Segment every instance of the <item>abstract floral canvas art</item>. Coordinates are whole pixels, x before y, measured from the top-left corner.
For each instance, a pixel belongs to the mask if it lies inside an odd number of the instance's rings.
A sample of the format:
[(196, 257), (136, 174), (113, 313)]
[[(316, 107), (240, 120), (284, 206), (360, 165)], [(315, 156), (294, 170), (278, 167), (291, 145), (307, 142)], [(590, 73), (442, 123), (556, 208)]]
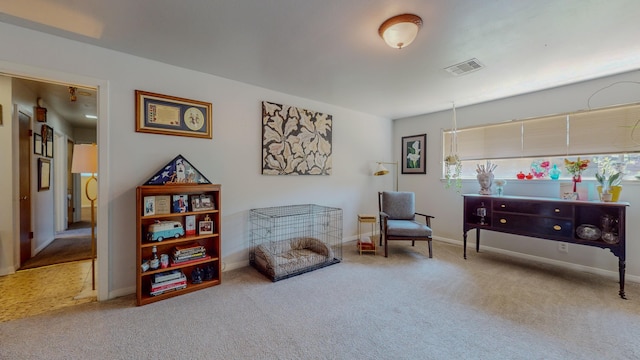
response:
[(325, 114), (295, 107), (267, 102), (262, 102), (262, 109), (262, 174), (269, 175), (330, 175), (332, 171), (332, 115)]

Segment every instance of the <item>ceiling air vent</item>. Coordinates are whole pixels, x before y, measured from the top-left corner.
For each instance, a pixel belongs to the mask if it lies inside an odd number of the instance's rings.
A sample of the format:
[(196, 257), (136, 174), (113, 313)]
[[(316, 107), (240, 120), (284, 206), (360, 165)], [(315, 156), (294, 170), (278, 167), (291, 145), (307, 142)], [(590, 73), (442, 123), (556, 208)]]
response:
[(471, 72), (476, 71), (484, 67), (475, 57), (471, 59), (443, 69), (455, 76), (463, 75)]

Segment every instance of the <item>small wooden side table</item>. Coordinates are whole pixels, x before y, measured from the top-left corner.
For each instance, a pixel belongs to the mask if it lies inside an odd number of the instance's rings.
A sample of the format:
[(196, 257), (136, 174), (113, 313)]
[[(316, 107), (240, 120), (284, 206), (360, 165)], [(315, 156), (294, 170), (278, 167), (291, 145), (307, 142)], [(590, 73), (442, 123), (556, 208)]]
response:
[(363, 252), (372, 252), (376, 255), (376, 241), (370, 238), (368, 242), (363, 242), (361, 228), (362, 223), (370, 223), (372, 230), (371, 234), (375, 236), (375, 226), (377, 222), (375, 215), (363, 214), (358, 214), (358, 234), (357, 247), (361, 256)]

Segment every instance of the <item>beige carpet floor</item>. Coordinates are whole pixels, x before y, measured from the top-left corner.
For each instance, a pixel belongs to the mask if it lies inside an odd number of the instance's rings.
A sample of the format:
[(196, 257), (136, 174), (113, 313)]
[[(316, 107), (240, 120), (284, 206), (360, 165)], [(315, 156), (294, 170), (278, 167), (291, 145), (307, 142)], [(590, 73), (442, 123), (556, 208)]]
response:
[(138, 308), (132, 295), (104, 302), (85, 304), (28, 318), (0, 323), (0, 359), (416, 359), (640, 359), (640, 285), (627, 282), (627, 300), (619, 299), (616, 279), (520, 260), (497, 254), (471, 252), (465, 261), (459, 246), (434, 241), (434, 258), (428, 260), (426, 244), (417, 244), (413, 249), (407, 241), (390, 244), (390, 257), (357, 254), (354, 243), (345, 244), (344, 262), (274, 283), (250, 267), (223, 273), (222, 285)]

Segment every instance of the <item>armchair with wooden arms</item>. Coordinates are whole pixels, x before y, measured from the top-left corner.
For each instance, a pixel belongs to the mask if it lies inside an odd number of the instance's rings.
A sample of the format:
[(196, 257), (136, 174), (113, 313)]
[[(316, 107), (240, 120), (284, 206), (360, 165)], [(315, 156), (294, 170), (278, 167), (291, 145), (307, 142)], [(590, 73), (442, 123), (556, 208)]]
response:
[[(435, 217), (415, 212), (415, 194), (412, 192), (379, 192), (380, 230), (380, 247), (384, 238), (385, 257), (388, 257), (388, 241), (397, 240), (412, 240), (412, 246), (415, 246), (415, 241), (428, 241), (429, 258), (432, 258), (432, 232), (430, 220)], [(416, 215), (424, 217), (424, 223), (416, 221)]]

